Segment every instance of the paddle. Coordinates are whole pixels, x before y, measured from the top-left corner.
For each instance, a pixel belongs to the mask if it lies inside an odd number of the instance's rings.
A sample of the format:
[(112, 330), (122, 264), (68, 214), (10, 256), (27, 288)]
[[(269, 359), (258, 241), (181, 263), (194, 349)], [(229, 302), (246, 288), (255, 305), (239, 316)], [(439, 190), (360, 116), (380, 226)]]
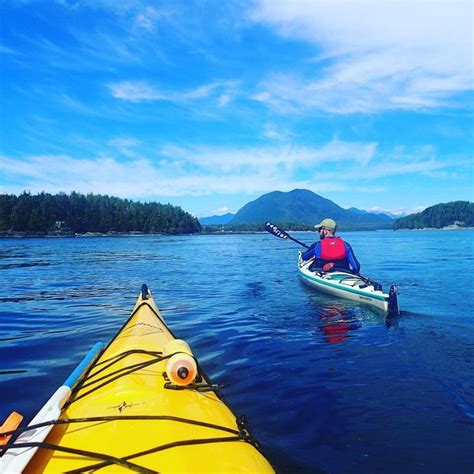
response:
[(309, 246), (302, 242), (292, 237), (286, 232), (270, 222), (266, 222), (265, 225), (265, 230), (273, 235), (282, 239), (289, 239), (308, 249), (310, 248)]
[[(71, 396), (72, 392), (85, 374), (99, 357), (104, 347), (103, 343), (96, 343), (63, 384), (56, 391), (35, 416), (28, 426), (32, 426), (39, 423), (52, 422), (59, 419), (62, 409)], [(37, 443), (43, 443), (53, 426), (53, 424), (44, 424), (41, 429), (35, 429), (30, 432), (25, 432), (18, 437), (12, 447), (17, 443), (32, 443), (31, 447), (25, 447), (6, 452), (0, 459), (0, 472), (22, 472), (38, 449)], [(7, 433), (7, 436), (13, 434), (3, 427), (0, 432)], [(9, 416), (7, 427), (12, 422)], [(2, 437), (7, 441), (5, 433)]]
[[(270, 222), (266, 222), (265, 227), (266, 231), (282, 239), (289, 239), (308, 249), (311, 247), (298, 240), (290, 236), (288, 233), (281, 229), (276, 225)], [(375, 289), (379, 289), (382, 290), (382, 286), (378, 283), (358, 273), (353, 274), (369, 285), (373, 285)]]

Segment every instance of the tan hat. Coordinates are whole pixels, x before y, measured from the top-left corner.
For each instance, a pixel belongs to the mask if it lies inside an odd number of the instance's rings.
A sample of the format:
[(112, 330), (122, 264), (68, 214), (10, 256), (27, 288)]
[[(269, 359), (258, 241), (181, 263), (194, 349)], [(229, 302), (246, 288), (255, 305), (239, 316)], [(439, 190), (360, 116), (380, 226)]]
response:
[(325, 219), (324, 219), (318, 224), (314, 226), (317, 230), (319, 230), (323, 227), (328, 229), (334, 232), (336, 229), (337, 225), (335, 221), (331, 219), (327, 218)]

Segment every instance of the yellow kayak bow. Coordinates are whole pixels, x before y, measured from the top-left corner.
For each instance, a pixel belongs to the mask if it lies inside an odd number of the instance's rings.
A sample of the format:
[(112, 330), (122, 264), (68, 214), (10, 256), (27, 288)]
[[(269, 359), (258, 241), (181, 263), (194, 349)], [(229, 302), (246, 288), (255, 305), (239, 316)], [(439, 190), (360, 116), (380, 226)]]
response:
[(244, 419), (236, 416), (203, 374), (186, 343), (176, 339), (165, 323), (147, 287), (143, 285), (142, 291), (128, 320), (105, 349), (95, 349), (82, 365), (87, 368), (76, 384), (69, 383), (65, 393), (62, 386), (34, 419), (27, 428), (18, 428), (11, 441), (6, 444), (0, 463), (0, 472), (68, 472), (72, 473), (95, 472), (113, 473), (122, 472), (241, 472), (275, 472), (262, 454)]

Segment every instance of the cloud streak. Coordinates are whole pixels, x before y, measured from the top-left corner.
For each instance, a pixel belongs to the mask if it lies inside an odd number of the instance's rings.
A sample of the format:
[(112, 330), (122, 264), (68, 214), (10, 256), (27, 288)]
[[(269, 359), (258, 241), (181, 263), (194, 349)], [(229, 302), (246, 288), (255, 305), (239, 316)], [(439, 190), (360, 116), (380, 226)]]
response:
[(326, 144), (316, 147), (287, 144), (278, 146), (234, 148), (224, 147), (220, 148), (200, 146), (196, 147), (183, 147), (172, 145), (165, 146), (160, 150), (163, 156), (179, 159), (197, 166), (210, 169), (216, 168), (224, 172), (231, 172), (235, 170), (244, 169), (299, 168), (303, 169), (312, 167), (321, 163), (352, 162), (365, 165), (373, 158), (376, 150), (376, 143), (368, 143), (346, 142), (335, 139)]
[(455, 100), (457, 94), (472, 90), (473, 65), (472, 58), (472, 3), (468, 1), (443, 2), (439, 1), (410, 2), (406, 0), (391, 2), (368, 1), (362, 2), (330, 2), (299, 0), (292, 2), (275, 2), (268, 0), (259, 0), (250, 14), (251, 20), (265, 25), (284, 37), (306, 41), (320, 50), (319, 56), (314, 59), (315, 65), (314, 74), (299, 75), (285, 72), (268, 76), (260, 82), (252, 98), (283, 112), (305, 112), (316, 110), (342, 114), (363, 112), (370, 113), (393, 109), (416, 110), (460, 105)]
[[(154, 159), (142, 157), (139, 152), (140, 142), (128, 137), (118, 137), (110, 141), (109, 146), (127, 159), (103, 155), (91, 159), (79, 158), (66, 155), (51, 155), (29, 156), (18, 159), (6, 156), (0, 157), (0, 171), (6, 179), (0, 191), (15, 193), (25, 190), (54, 192), (75, 190), (83, 192), (104, 193), (133, 198), (154, 198), (158, 196), (205, 196), (215, 193), (224, 195), (233, 194), (255, 195), (275, 190), (288, 191), (295, 188), (307, 188), (320, 192), (357, 190), (361, 192), (383, 192), (385, 188), (380, 179), (396, 176), (446, 172), (461, 166), (469, 166), (469, 160), (460, 158), (447, 162), (437, 158), (431, 148), (412, 150), (396, 149), (387, 154), (379, 153), (375, 143), (353, 143), (334, 140), (318, 147), (298, 147), (228, 148), (166, 145)], [(345, 168), (343, 173), (338, 166), (339, 162)]]
[(472, 2), (461, 0), (389, 0), (320, 0), (210, 2), (176, 0), (173, 4), (146, 0), (58, 0), (49, 4), (25, 0), (4, 4), (5, 19), (0, 51), (7, 73), (3, 78), (5, 109), (9, 118), (3, 125), (5, 140), (1, 141), (0, 189), (7, 192), (72, 190), (108, 193), (126, 197), (158, 200), (176, 196), (172, 201), (213, 208), (226, 206), (235, 209), (238, 203), (276, 189), (308, 188), (336, 200), (345, 199), (357, 207), (412, 205), (472, 196), (472, 150), (471, 110), (473, 66), (472, 61)]
[(199, 86), (193, 89), (183, 91), (167, 90), (161, 88), (146, 81), (122, 81), (107, 84), (108, 90), (113, 97), (124, 101), (135, 102), (152, 102), (156, 101), (167, 102), (182, 103), (196, 101), (210, 97), (214, 97), (218, 105), (222, 107), (227, 105), (237, 93), (237, 83), (232, 81), (215, 82)]

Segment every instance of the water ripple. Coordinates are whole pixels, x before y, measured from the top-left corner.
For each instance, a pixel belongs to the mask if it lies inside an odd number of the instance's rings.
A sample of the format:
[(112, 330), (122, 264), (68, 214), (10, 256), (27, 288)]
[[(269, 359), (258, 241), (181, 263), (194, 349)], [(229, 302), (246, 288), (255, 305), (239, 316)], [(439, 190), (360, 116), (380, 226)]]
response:
[[(401, 283), (402, 316), (388, 319), (373, 309), (313, 292), (299, 281), (295, 267), (296, 249), (287, 242), (264, 235), (250, 235), (118, 238), (0, 240), (0, 274), (3, 278), (0, 299), (0, 421), (15, 408), (30, 417), (66, 377), (95, 341), (108, 341), (128, 317), (142, 282), (149, 283), (163, 316), (176, 335), (187, 340), (208, 375), (223, 387), (224, 395), (237, 413), (245, 413), (271, 461), (284, 473), (333, 472), (472, 472), (474, 340), (474, 301), (472, 285), (458, 285), (449, 277), (453, 260), (461, 274), (470, 275), (470, 261), (456, 255), (455, 248), (468, 249), (473, 232), (450, 233), (451, 245), (446, 249), (444, 233), (348, 233), (365, 273), (384, 284)], [(295, 236), (304, 242), (312, 238), (308, 233)], [(35, 386), (34, 398), (24, 386)], [(373, 248), (385, 248), (384, 252), (373, 252)]]

